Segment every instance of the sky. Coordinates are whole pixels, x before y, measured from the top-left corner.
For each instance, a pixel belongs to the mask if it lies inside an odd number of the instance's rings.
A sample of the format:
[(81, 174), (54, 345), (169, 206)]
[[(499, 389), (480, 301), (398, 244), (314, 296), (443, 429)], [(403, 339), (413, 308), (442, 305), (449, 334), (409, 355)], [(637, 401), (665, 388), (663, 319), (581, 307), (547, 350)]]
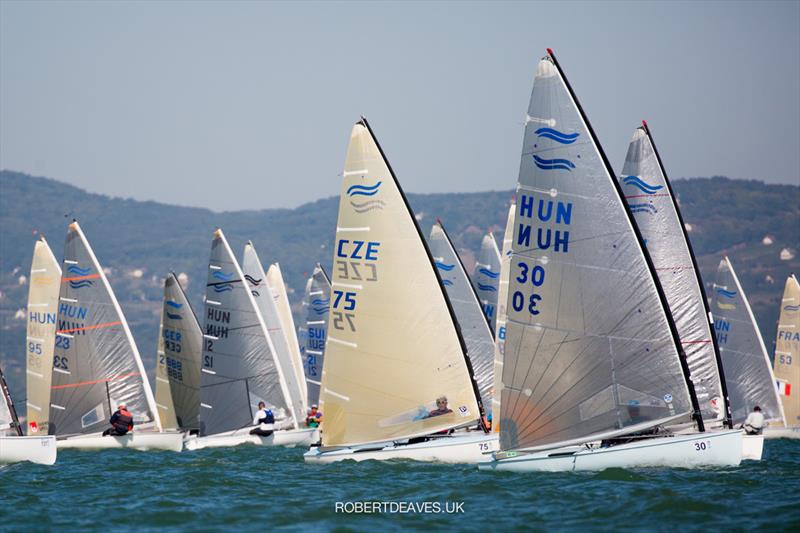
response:
[(402, 2), (114, 2), (20, 2), (0, 0), (0, 168), (54, 178), (97, 193), (224, 211), (296, 206), (338, 193), (351, 124), (366, 115), (405, 190), (416, 193), (509, 190), (516, 186), (524, 122), (535, 68), (547, 47), (553, 48), (614, 167), (621, 170), (631, 133), (646, 118), (671, 178), (721, 175), (800, 185), (800, 2)]

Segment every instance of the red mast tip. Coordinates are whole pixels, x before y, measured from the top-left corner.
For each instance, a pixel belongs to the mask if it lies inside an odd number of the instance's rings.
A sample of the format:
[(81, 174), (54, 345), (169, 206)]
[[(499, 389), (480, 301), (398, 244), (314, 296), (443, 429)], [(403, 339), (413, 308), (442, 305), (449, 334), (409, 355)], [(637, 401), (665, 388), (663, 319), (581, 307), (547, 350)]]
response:
[(648, 126), (646, 120), (642, 120), (642, 124), (646, 129)]
[(436, 218), (436, 223), (440, 225), (441, 225), (441, 221), (439, 217)]
[(553, 50), (550, 48), (546, 48), (548, 54), (552, 56), (553, 54)]

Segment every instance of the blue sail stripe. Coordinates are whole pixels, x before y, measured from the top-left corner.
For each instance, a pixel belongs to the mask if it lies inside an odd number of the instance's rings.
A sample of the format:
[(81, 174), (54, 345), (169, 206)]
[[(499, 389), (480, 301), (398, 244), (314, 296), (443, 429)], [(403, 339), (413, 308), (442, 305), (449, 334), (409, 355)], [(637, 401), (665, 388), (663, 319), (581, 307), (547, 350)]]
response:
[(436, 261), (435, 263), (436, 267), (440, 269), (448, 272), (453, 270), (455, 266), (455, 264), (447, 264), (442, 262)]
[(554, 159), (550, 160), (541, 158), (534, 154), (533, 156), (536, 166), (544, 170), (552, 170), (554, 169), (571, 171), (576, 166), (572, 162), (566, 159)]
[(183, 304), (170, 300), (166, 300), (165, 302), (167, 305), (176, 309), (179, 309), (183, 307)]
[(175, 314), (167, 312), (166, 314), (169, 319), (176, 320), (182, 320), (182, 316), (179, 314)]
[(800, 305), (788, 305), (784, 307), (784, 310), (791, 312), (793, 312), (800, 311)]
[(77, 266), (73, 265), (67, 268), (68, 272), (78, 275), (83, 276), (87, 275), (93, 270), (89, 267), (83, 269)]
[(228, 274), (220, 271), (216, 271), (211, 275), (216, 279), (218, 279), (224, 281), (229, 281), (233, 278), (234, 274), (233, 272)]
[(480, 273), (485, 275), (490, 278), (494, 279), (498, 278), (500, 274), (498, 273), (485, 268), (480, 268), (479, 271)]
[(447, 279), (443, 279), (442, 281), (443, 285), (448, 286), (452, 286), (453, 284), (453, 282)]
[(637, 176), (628, 176), (622, 179), (625, 184), (631, 185), (637, 188), (641, 191), (647, 194), (654, 194), (659, 190), (663, 189), (664, 185), (651, 185), (641, 179)]
[(478, 283), (478, 288), (483, 291), (493, 292), (497, 292), (497, 288), (491, 285), (489, 285)]
[(562, 144), (573, 144), (579, 135), (579, 133), (566, 134), (555, 129), (543, 127), (536, 130), (535, 133), (540, 137), (548, 138)]
[(731, 298), (731, 299), (735, 297), (737, 293), (736, 291), (729, 291), (725, 289), (721, 288), (716, 288), (716, 292), (720, 295), (727, 298)]
[(353, 185), (348, 188), (346, 192), (349, 196), (359, 195), (363, 195), (370, 196), (376, 194), (382, 182), (378, 181), (375, 185), (368, 186), (362, 185)]

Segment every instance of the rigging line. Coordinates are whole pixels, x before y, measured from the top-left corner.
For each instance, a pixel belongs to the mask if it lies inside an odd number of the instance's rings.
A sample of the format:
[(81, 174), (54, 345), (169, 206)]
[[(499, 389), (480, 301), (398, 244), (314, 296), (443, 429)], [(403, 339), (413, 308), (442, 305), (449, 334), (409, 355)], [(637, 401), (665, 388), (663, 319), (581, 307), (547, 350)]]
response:
[(106, 378), (69, 384), (51, 386), (51, 390), (63, 389), (79, 387), (87, 385), (91, 385), (99, 383), (103, 383), (111, 381), (115, 381), (135, 376), (139, 376), (142, 375), (138, 372), (131, 372), (133, 373), (123, 374)]
[(233, 280), (208, 283), (207, 282), (206, 287), (212, 287), (217, 285), (221, 285), (233, 283), (240, 283), (243, 281), (240, 279), (235, 279)]
[(120, 325), (123, 323), (120, 321), (116, 321), (114, 322), (110, 322), (89, 326), (82, 327), (63, 330), (57, 331), (56, 334), (60, 334), (69, 333), (80, 331), (90, 330), (118, 325)]

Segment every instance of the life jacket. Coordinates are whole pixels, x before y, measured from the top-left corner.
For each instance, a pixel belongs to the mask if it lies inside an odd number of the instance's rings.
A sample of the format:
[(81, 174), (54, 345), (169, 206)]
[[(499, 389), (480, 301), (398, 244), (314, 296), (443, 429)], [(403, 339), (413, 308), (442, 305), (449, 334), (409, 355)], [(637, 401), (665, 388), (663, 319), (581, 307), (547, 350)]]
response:
[(259, 418), (259, 420), (258, 420), (260, 424), (274, 424), (275, 420), (274, 415), (271, 410), (267, 409), (261, 411), (259, 412), (264, 412), (264, 416)]
[(119, 432), (125, 432), (129, 431), (133, 429), (133, 418), (132, 414), (128, 411), (123, 409), (119, 409), (116, 414), (116, 419), (113, 423), (114, 428)]

